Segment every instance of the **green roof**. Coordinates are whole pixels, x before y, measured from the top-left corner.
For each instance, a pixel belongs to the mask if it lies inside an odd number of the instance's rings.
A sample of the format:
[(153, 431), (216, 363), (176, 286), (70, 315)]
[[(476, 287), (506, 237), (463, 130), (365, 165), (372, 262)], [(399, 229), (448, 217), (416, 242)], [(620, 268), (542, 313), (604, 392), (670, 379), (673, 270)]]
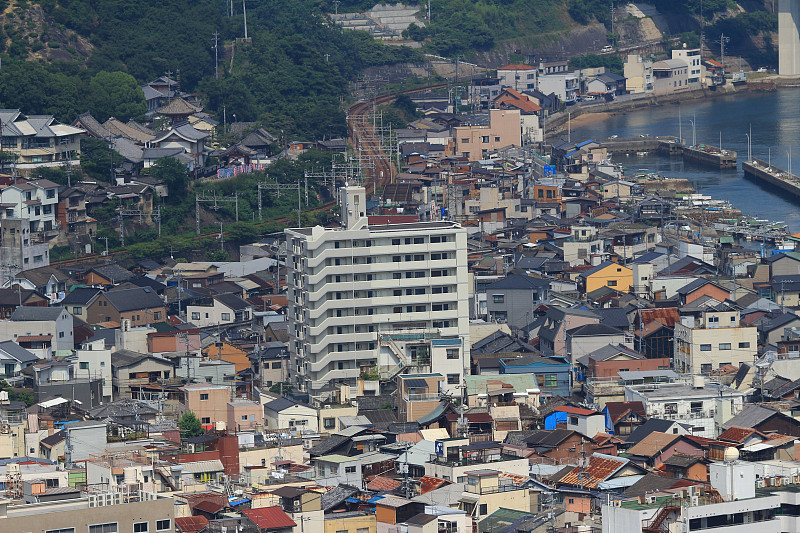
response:
[(496, 531), (505, 526), (507, 526), (518, 520), (527, 516), (535, 516), (535, 513), (528, 512), (503, 508), (499, 508), (479, 522), (478, 529), (480, 531)]

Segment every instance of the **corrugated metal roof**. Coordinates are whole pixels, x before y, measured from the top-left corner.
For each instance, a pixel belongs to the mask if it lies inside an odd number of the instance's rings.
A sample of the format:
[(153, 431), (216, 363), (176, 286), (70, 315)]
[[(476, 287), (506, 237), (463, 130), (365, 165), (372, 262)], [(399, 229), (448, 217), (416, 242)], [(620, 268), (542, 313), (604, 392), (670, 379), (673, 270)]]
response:
[(280, 507), (276, 506), (268, 507), (254, 509), (247, 509), (242, 511), (260, 530), (268, 530), (292, 528), (297, 525)]
[(612, 475), (630, 463), (628, 459), (595, 453), (589, 459), (589, 466), (584, 468), (576, 467), (565, 475), (558, 481), (561, 483), (576, 486), (581, 485), (588, 489), (593, 489), (598, 488), (600, 482), (606, 481)]
[(199, 473), (223, 471), (224, 467), (219, 459), (210, 460), (180, 463), (183, 468), (183, 473)]

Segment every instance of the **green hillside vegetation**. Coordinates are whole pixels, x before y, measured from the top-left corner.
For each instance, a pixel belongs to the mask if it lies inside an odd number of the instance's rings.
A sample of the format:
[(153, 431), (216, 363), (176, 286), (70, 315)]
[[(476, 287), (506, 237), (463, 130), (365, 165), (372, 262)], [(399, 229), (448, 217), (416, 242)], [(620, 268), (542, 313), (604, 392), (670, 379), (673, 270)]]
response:
[[(53, 114), (61, 121), (72, 121), (78, 113), (90, 110), (102, 119), (112, 115), (124, 120), (144, 113), (144, 102), (130, 95), (130, 86), (142, 84), (166, 73), (179, 81), (182, 91), (198, 91), (206, 99), (209, 112), (248, 121), (258, 121), (272, 131), (283, 129), (287, 136), (311, 140), (332, 134), (343, 135), (345, 126), (339, 100), (346, 95), (347, 85), (364, 67), (421, 59), (418, 51), (386, 46), (362, 33), (345, 31), (329, 23), (325, 11), (315, 0), (276, 0), (248, 5), (248, 32), (253, 44), (237, 44), (232, 63), (224, 46), (245, 34), (241, 3), (234, 3), (237, 14), (226, 16), (227, 0), (174, 0), (170, 2), (142, 2), (138, 0), (38, 0), (49, 18), (45, 24), (36, 18), (29, 2), (18, 0), (12, 8), (15, 24), (4, 24), (0, 48), (3, 53), (3, 68), (0, 72), (0, 105), (33, 114)], [(44, 26), (87, 39), (93, 46), (87, 61), (28, 61), (38, 39), (47, 39), (49, 35), (22, 36), (18, 25)], [(220, 33), (220, 79), (214, 79), (214, 54), (212, 33)], [(122, 82), (120, 89), (113, 89), (114, 82)]]

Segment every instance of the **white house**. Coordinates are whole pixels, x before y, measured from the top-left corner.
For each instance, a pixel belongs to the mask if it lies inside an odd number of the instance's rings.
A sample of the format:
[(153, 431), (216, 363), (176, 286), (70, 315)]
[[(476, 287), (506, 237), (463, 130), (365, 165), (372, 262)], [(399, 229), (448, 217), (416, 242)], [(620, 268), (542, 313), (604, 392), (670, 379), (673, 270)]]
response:
[(187, 306), (187, 315), (192, 323), (199, 327), (203, 327), (220, 324), (228, 324), (247, 321), (251, 319), (253, 310), (252, 305), (243, 299), (233, 294), (219, 294), (213, 296), (209, 305), (193, 305)]
[(265, 424), (270, 430), (285, 429), (296, 429), (300, 431), (311, 431), (316, 432), (319, 430), (318, 423), (318, 415), (317, 410), (307, 405), (296, 402), (283, 397), (281, 397), (264, 404), (264, 418)]
[(9, 340), (0, 342), (0, 369), (2, 369), (0, 376), (8, 382), (12, 384), (20, 380), (20, 372), (27, 367), (39, 360), (37, 356), (14, 342)]
[(517, 91), (522, 92), (528, 90), (533, 90), (537, 88), (537, 75), (538, 71), (536, 67), (522, 64), (510, 64), (497, 69), (497, 75), (500, 80), (501, 87), (510, 87)]
[(75, 355), (77, 359), (77, 366), (75, 370), (75, 377), (93, 379), (99, 377), (102, 379), (102, 389), (103, 401), (110, 402), (112, 397), (113, 385), (111, 367), (111, 349), (106, 348), (104, 338), (98, 338), (95, 340), (90, 340), (85, 342), (76, 350)]
[(70, 350), (74, 349), (73, 334), (73, 317), (64, 307), (31, 307), (23, 306), (16, 309), (9, 320), (0, 320), (0, 338), (15, 340), (19, 337), (44, 336), (49, 336), (54, 350)]

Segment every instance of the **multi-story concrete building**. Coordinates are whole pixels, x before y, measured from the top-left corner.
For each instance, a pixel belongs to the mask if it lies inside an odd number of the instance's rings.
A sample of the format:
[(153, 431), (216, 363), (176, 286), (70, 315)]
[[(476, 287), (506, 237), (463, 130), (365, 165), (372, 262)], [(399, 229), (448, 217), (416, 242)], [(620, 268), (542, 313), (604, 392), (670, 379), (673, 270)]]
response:
[(653, 62), (637, 54), (629, 54), (624, 64), (624, 75), (627, 81), (626, 86), (627, 91), (632, 94), (653, 93)]
[(486, 158), (490, 151), (511, 146), (522, 146), (522, 118), (519, 110), (491, 109), (489, 113), (489, 125), (460, 126), (453, 128), (453, 137), (456, 144), (455, 153), (465, 157), (472, 161), (476, 161)]
[(546, 94), (554, 93), (559, 99), (562, 104), (573, 104), (577, 102), (580, 87), (580, 83), (578, 77), (570, 73), (563, 73), (561, 74), (548, 74), (540, 77), (538, 83), (538, 90)]
[(705, 77), (704, 72), (705, 68), (702, 63), (701, 52), (700, 48), (692, 49), (683, 48), (672, 50), (672, 59), (682, 60), (688, 65), (688, 72), (687, 81), (689, 88), (693, 89), (700, 88)]
[(12, 504), (10, 500), (0, 500), (0, 530), (7, 532), (49, 533), (53, 532), (70, 533), (78, 531), (93, 533), (132, 533), (136, 532), (165, 533), (174, 531), (173, 518), (176, 507), (173, 499), (128, 486), (113, 490), (91, 490), (84, 496), (66, 499), (57, 497), (34, 504)]
[(707, 310), (695, 316), (691, 314), (682, 314), (680, 323), (675, 323), (674, 338), (674, 366), (677, 371), (694, 374), (710, 372), (728, 364), (738, 367), (743, 363), (753, 363), (757, 354), (758, 334), (758, 327), (740, 325), (740, 314), (738, 310)]
[(629, 385), (625, 387), (624, 401), (641, 401), (649, 418), (657, 418), (675, 421), (692, 427), (692, 435), (708, 438), (717, 438), (717, 427), (742, 410), (745, 393), (716, 383), (705, 383), (703, 376), (695, 376), (692, 383), (652, 383), (640, 385)]
[(389, 379), (413, 366), (420, 372), (437, 372), (447, 376), (446, 389), (453, 392), (461, 381), (469, 354), (469, 324), (466, 231), (453, 222), (427, 222), (379, 225), (370, 225), (367, 218), (365, 188), (352, 186), (341, 189), (342, 227), (334, 229), (317, 227), (286, 230), (288, 250), (289, 345), (292, 359), (291, 372), (298, 387), (304, 390), (317, 390), (332, 382), (354, 386), (360, 374), (378, 372), (381, 378)]
[(538, 71), (536, 67), (522, 64), (510, 64), (497, 69), (497, 75), (500, 80), (500, 85), (504, 87), (510, 87), (519, 92), (529, 90), (533, 90), (537, 88), (537, 77)]

